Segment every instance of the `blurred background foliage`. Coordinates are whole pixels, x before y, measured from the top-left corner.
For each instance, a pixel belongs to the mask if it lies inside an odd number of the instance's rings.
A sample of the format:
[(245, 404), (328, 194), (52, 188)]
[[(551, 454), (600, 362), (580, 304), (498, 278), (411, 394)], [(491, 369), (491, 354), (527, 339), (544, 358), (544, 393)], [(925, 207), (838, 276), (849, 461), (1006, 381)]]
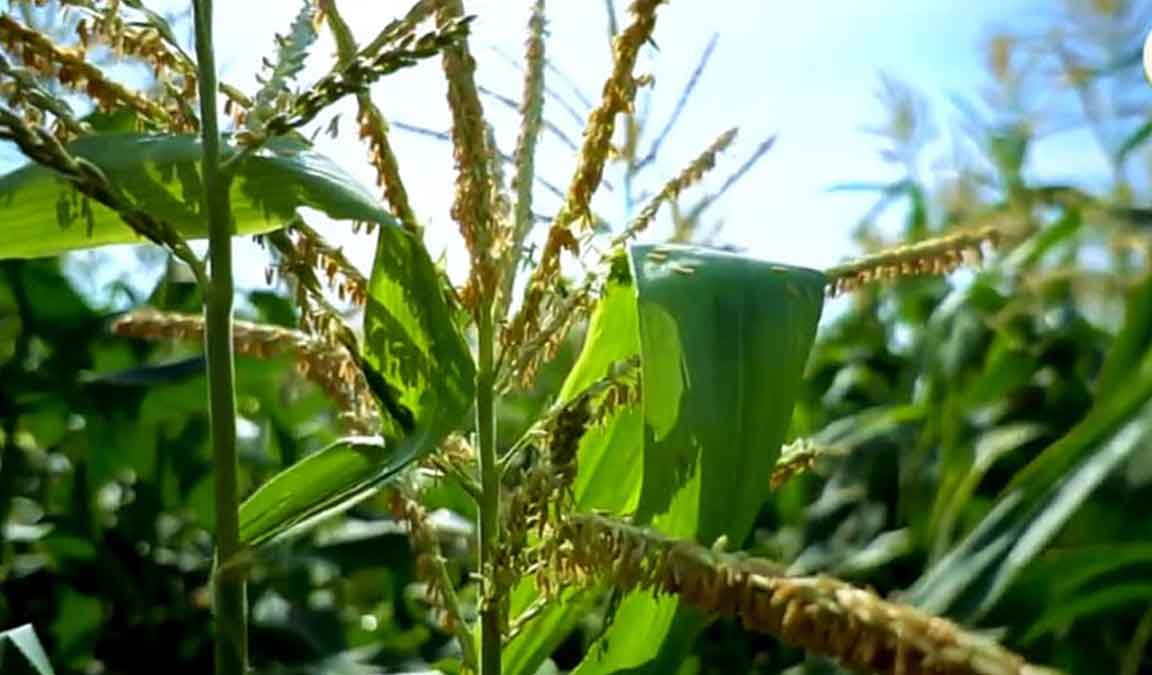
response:
[[(743, 547), (807, 573), (826, 572), (982, 627), (1033, 660), (1075, 673), (1152, 673), (1152, 522), (1142, 509), (1152, 498), (1152, 465), (1144, 403), (1152, 392), (1147, 355), (1152, 344), (1152, 280), (1147, 273), (1149, 242), (1152, 103), (1140, 66), (1140, 43), (1152, 17), (1152, 2), (1077, 0), (1028, 29), (989, 37), (987, 90), (956, 99), (957, 121), (947, 124), (910, 85), (885, 76), (878, 87), (889, 115), (872, 129), (899, 175), (894, 181), (837, 186), (876, 192), (876, 205), (856, 226), (862, 252), (970, 226), (994, 224), (1004, 233), (1005, 252), (972, 273), (867, 288), (833, 303), (813, 355), (791, 436), (808, 439), (820, 452), (814, 472), (791, 479), (764, 508), (754, 535)], [(210, 653), (206, 582), (211, 561), (212, 500), (202, 360), (187, 346), (145, 344), (110, 336), (106, 325), (124, 308), (143, 305), (195, 313), (201, 302), (193, 283), (156, 251), (143, 250), (129, 282), (93, 283), (107, 260), (93, 255), (0, 263), (0, 627), (33, 623), (59, 673), (208, 673)], [(451, 639), (427, 607), (403, 526), (391, 518), (386, 493), (304, 539), (284, 544), (255, 568), (250, 592), (254, 667), (261, 673), (360, 673), (450, 670)], [(243, 484), (249, 486), (336, 437), (335, 411), (320, 391), (296, 375), (289, 360), (239, 360)], [(686, 673), (831, 673), (836, 668), (719, 620), (699, 641)], [(1056, 135), (1090, 132), (1110, 171), (1051, 183), (1031, 174), (1030, 151)], [(467, 603), (472, 513), (468, 499), (448, 486), (424, 492)], [(535, 391), (510, 399), (501, 412), (502, 438), (514, 438), (545, 404), (572, 362), (574, 339), (544, 371)], [(283, 288), (245, 292), (241, 318), (295, 326), (297, 312)], [(570, 668), (599, 629), (595, 615), (560, 647), (549, 667)], [(678, 214), (666, 236), (691, 238), (695, 226)]]

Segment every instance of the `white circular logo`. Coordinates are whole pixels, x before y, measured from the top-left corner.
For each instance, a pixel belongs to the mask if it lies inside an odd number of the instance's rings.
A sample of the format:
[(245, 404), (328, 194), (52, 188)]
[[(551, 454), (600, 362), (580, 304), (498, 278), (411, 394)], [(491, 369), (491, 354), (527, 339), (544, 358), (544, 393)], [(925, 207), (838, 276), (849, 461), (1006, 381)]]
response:
[(1145, 76), (1152, 83), (1152, 32), (1150, 32), (1145, 41), (1143, 48), (1143, 65)]

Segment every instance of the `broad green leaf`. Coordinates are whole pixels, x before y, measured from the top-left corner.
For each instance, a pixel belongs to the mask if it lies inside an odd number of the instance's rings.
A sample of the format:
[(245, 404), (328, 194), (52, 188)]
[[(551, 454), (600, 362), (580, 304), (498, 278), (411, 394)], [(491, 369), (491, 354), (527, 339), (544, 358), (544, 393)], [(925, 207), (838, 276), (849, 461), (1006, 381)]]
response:
[[(0, 666), (4, 666), (4, 673), (11, 669), (15, 672), (20, 672), (23, 667), (31, 666), (38, 675), (54, 675), (54, 672), (32, 626), (27, 624), (0, 633)], [(11, 646), (20, 654), (14, 657), (10, 655)], [(27, 665), (19, 664), (19, 659), (23, 659)]]
[(619, 256), (614, 259), (607, 285), (588, 326), (585, 344), (562, 387), (558, 399), (559, 403), (567, 402), (609, 373), (612, 364), (638, 355), (640, 350), (635, 295), (625, 257)]
[(675, 534), (709, 542), (724, 534), (734, 543), (742, 539), (771, 490), (765, 480), (775, 465), (822, 309), (825, 278), (820, 272), (759, 261), (727, 253), (684, 247), (663, 247), (658, 256), (653, 246), (636, 246), (631, 253), (639, 303), (645, 420), (644, 485), (636, 518), (639, 523), (657, 522), (671, 512), (691, 489), (701, 504), (692, 528)]
[[(301, 207), (315, 208), (334, 218), (394, 225), (395, 219), (380, 207), (373, 195), (332, 161), (298, 141), (280, 137), (236, 167), (231, 197), (236, 234), (251, 234), (278, 229)], [(200, 140), (192, 135), (153, 136), (129, 133), (84, 136), (68, 145), (69, 152), (98, 166), (118, 192), (133, 206), (175, 226), (187, 239), (201, 238), (207, 235), (206, 220), (201, 213)], [(144, 241), (109, 209), (80, 195), (69, 183), (44, 167), (33, 163), (0, 177), (0, 259), (48, 256), (75, 249)], [(226, 144), (225, 158), (237, 151)]]
[(438, 271), (421, 241), (409, 232), (397, 227), (381, 229), (371, 276), (364, 322), (364, 362), (372, 385), (392, 419), (393, 425), (386, 425), (385, 436), (398, 445), (397, 451), (404, 462), (410, 462), (431, 450), (451, 431), (459, 427), (473, 403), (475, 368), (466, 342), (454, 318), (454, 305), (448, 300)]
[[(581, 442), (575, 491), (577, 510), (603, 510), (622, 514), (638, 508), (637, 519), (671, 535), (711, 542), (722, 534), (741, 542), (770, 491), (767, 479), (777, 457), (822, 307), (824, 277), (817, 272), (775, 265), (718, 252), (685, 247), (665, 247), (650, 257), (653, 247), (635, 247), (630, 254), (636, 284), (610, 284), (593, 317), (584, 348), (560, 395), (569, 398), (608, 372), (611, 363), (642, 353), (644, 410), (623, 410), (606, 427), (589, 432)], [(706, 620), (698, 614), (678, 609), (676, 600), (637, 593), (623, 599), (606, 634), (577, 672), (584, 673), (639, 668), (671, 673)], [(532, 673), (572, 627), (588, 596), (577, 593), (548, 607), (509, 647), (504, 657), (508, 673)], [(536, 596), (527, 582), (513, 597), (513, 608), (524, 607)]]
[[(642, 415), (638, 406), (630, 406), (615, 412), (603, 425), (589, 429), (581, 440), (577, 457), (578, 472), (573, 488), (575, 508), (579, 511), (601, 511), (619, 514), (631, 512), (635, 508), (641, 486), (642, 454), (634, 450), (622, 452), (618, 449), (639, 448), (642, 443)], [(562, 387), (558, 402), (567, 402), (609, 373), (612, 365), (639, 356), (640, 346), (636, 296), (626, 258), (620, 255), (616, 260), (604, 295), (591, 319), (584, 347)]]
[(255, 546), (292, 533), (346, 509), (370, 495), (388, 479), (433, 448), (462, 422), (472, 403), (474, 387), (474, 367), (466, 343), (452, 319), (451, 308), (442, 291), (439, 274), (419, 239), (398, 227), (381, 228), (365, 316), (363, 367), (373, 389), (382, 404), (385, 419), (380, 438), (355, 438), (341, 440), (291, 466), (265, 483), (240, 507), (241, 542)]
[[(637, 294), (643, 378), (644, 438), (643, 484), (634, 520), (670, 535), (710, 544), (723, 535), (735, 544), (744, 540), (770, 491), (768, 479), (779, 453), (822, 309), (825, 277), (819, 272), (758, 261), (718, 251), (678, 246), (635, 246), (630, 253)], [(707, 619), (693, 610), (678, 610), (674, 597), (655, 598), (642, 592), (625, 597), (608, 629), (575, 672), (584, 675), (619, 671), (674, 672)]]
[(574, 501), (576, 509), (583, 512), (602, 511), (619, 514), (632, 512), (636, 507), (639, 497), (643, 468), (643, 454), (637, 450), (620, 451), (629, 448), (640, 449), (643, 437), (643, 416), (639, 406), (631, 406), (619, 411), (604, 424), (589, 430), (581, 440), (578, 450), (578, 472), (574, 485)]

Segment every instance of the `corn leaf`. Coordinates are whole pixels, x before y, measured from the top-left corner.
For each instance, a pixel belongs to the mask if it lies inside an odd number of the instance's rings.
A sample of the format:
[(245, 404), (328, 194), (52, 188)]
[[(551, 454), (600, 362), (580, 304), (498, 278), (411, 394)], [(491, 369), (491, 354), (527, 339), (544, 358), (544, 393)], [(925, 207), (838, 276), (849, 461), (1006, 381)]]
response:
[(267, 481), (242, 503), (240, 510), (240, 540), (243, 545), (256, 547), (302, 532), (310, 525), (349, 508), (372, 494), (389, 477), (395, 474), (404, 464), (394, 461), (390, 446), (381, 438), (353, 437), (340, 440), (306, 457)]
[[(637, 404), (619, 409), (601, 425), (588, 431), (581, 440), (577, 452), (578, 473), (573, 488), (574, 505), (578, 511), (604, 511), (621, 514), (633, 509), (639, 497), (642, 465), (642, 414)], [(582, 350), (561, 388), (558, 405), (570, 401), (609, 373), (614, 364), (638, 356), (640, 347), (635, 293), (625, 257), (621, 256), (615, 261), (607, 286), (592, 315)], [(595, 601), (595, 592), (577, 591), (568, 594), (562, 602), (549, 603), (531, 623), (509, 643), (503, 653), (504, 671), (511, 674), (533, 674), (573, 628), (584, 613)], [(534, 582), (529, 578), (520, 583), (511, 594), (511, 616), (516, 617), (539, 597)]]
[(29, 668), (38, 675), (53, 675), (54, 673), (47, 656), (32, 626), (27, 624), (0, 633), (0, 671), (5, 672), (28, 672)]
[[(231, 193), (236, 234), (252, 234), (278, 229), (301, 207), (313, 207), (333, 218), (395, 225), (395, 219), (382, 209), (371, 193), (337, 165), (298, 140), (278, 137), (239, 164)], [(192, 135), (153, 136), (129, 133), (87, 135), (66, 146), (73, 155), (95, 164), (130, 205), (171, 224), (188, 239), (207, 237), (207, 220), (201, 212), (200, 141)], [(82, 196), (70, 183), (41, 165), (26, 165), (0, 177), (0, 259), (48, 256), (72, 250), (112, 244), (144, 242), (115, 212)], [(236, 148), (225, 145), (225, 158), (236, 152)]]
[(1065, 630), (1078, 621), (1118, 606), (1146, 602), (1147, 585), (1145, 581), (1152, 566), (1152, 545), (1140, 542), (1091, 545), (1082, 548), (1051, 551), (1031, 565), (1021, 576), (1020, 585), (1038, 591), (1043, 610), (1031, 622), (1031, 626), (1022, 632), (1021, 641), (1025, 643), (1053, 632)]
[(475, 367), (462, 331), (455, 321), (456, 307), (448, 297), (439, 272), (421, 241), (408, 231), (398, 227), (381, 229), (371, 276), (364, 320), (364, 363), (372, 385), (390, 418), (383, 435), (395, 444), (400, 457), (411, 461), (427, 453), (463, 422), (473, 403)]
[[(623, 411), (602, 431), (593, 431), (582, 440), (576, 489), (577, 510), (601, 509), (621, 513), (635, 510), (635, 520), (670, 535), (711, 543), (721, 536), (742, 543), (769, 493), (768, 477), (778, 455), (822, 308), (825, 277), (816, 271), (782, 266), (701, 248), (637, 246), (631, 250), (632, 297), (626, 300), (624, 284), (610, 285), (594, 316), (586, 345), (563, 391), (570, 396), (607, 371), (611, 362), (641, 352), (643, 411)], [(610, 625), (575, 672), (585, 675), (626, 670), (673, 673), (707, 618), (678, 607), (675, 598), (636, 593), (623, 597)], [(549, 607), (509, 646), (509, 673), (533, 673), (549, 650), (574, 625), (572, 617), (587, 597), (577, 594)], [(638, 481), (617, 478), (635, 473)]]
[(473, 401), (474, 365), (462, 334), (454, 322), (452, 308), (441, 289), (440, 276), (422, 243), (404, 229), (385, 227), (380, 232), (365, 314), (363, 368), (383, 408), (384, 420), (380, 438), (354, 438), (342, 440), (294, 464), (268, 481), (241, 505), (241, 541), (252, 547), (303, 531), (305, 527), (343, 511), (372, 494), (390, 478), (435, 447), (462, 422)]
[[(1133, 394), (1143, 394), (1137, 403), (1147, 402), (1152, 382), (1152, 371), (1145, 369), (1141, 378), (1129, 383), (1129, 390), (1118, 392), (1043, 453), (1017, 476), (1017, 481), (998, 499), (990, 512), (960, 544), (926, 572), (907, 593), (907, 600), (932, 612), (957, 616), (967, 620), (976, 620), (990, 610), (1029, 563), (1033, 561), (1105, 478), (1136, 450), (1144, 447), (1148, 436), (1149, 409), (1125, 423), (1124, 418), (1132, 414)], [(1071, 461), (1074, 457), (1081, 461), (1064, 471), (1053, 471), (1051, 460)], [(1116, 430), (1105, 434), (1101, 443), (1097, 435), (1101, 427)]]

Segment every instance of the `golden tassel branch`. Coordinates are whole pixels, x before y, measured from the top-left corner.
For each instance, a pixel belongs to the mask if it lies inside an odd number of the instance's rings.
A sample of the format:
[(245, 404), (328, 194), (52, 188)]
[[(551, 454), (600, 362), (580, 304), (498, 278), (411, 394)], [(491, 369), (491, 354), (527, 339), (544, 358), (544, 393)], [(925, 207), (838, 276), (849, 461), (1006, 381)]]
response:
[(828, 277), (828, 294), (833, 296), (852, 291), (869, 282), (911, 276), (948, 274), (967, 262), (980, 262), (983, 258), (983, 245), (988, 244), (994, 248), (1000, 241), (999, 230), (994, 227), (984, 227), (973, 231), (959, 232), (883, 251), (827, 269), (824, 274)]
[(969, 632), (952, 622), (909, 606), (885, 600), (874, 593), (828, 577), (787, 577), (782, 566), (771, 561), (718, 551), (599, 515), (570, 516), (547, 541), (544, 551), (546, 559), (539, 572), (542, 587), (556, 593), (568, 584), (607, 580), (623, 591), (641, 590), (679, 596), (685, 603), (715, 615), (737, 617), (747, 630), (771, 634), (790, 644), (833, 659), (856, 672), (910, 675), (1053, 675), (1053, 671), (1038, 667), (987, 638)]
[[(335, 344), (323, 338), (276, 326), (237, 321), (234, 325), (234, 346), (237, 354), (259, 358), (269, 358), (282, 355), (294, 355), (299, 373), (321, 387), (338, 404), (342, 418), (354, 433), (373, 433), (380, 427), (380, 412), (369, 387), (356, 361), (344, 346)], [(203, 342), (205, 325), (203, 316), (163, 312), (147, 309), (121, 316), (110, 328), (117, 335), (156, 340)]]

